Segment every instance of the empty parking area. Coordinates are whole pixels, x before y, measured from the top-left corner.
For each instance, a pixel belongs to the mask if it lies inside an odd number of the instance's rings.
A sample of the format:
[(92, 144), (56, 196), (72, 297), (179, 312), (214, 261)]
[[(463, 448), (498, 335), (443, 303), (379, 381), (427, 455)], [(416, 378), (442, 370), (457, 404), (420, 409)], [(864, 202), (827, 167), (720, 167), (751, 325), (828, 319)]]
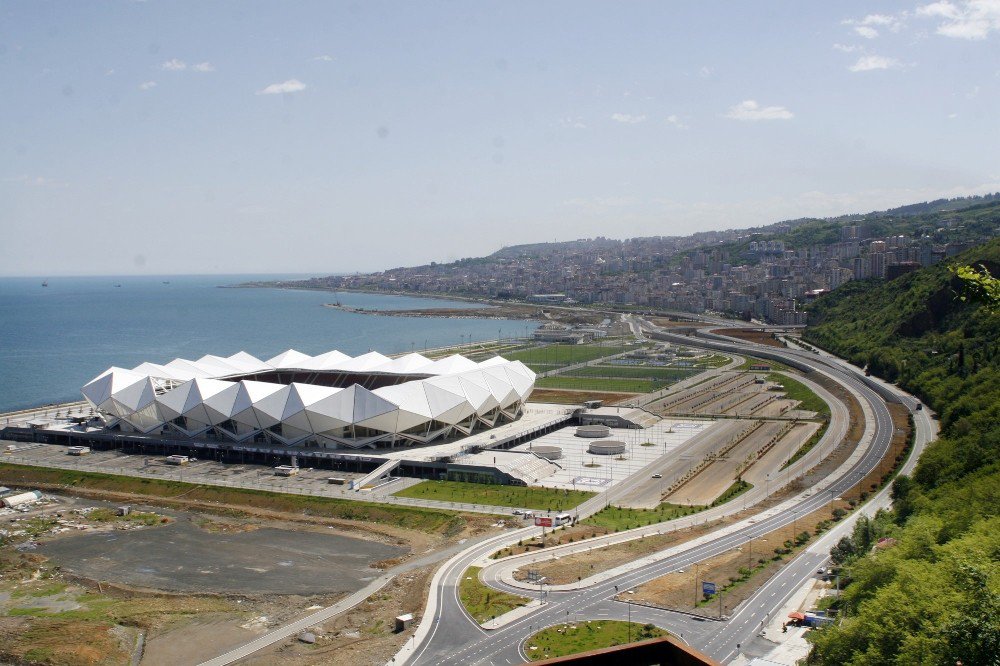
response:
[(650, 410), (661, 415), (688, 414), (773, 418), (778, 417), (803, 417), (816, 416), (812, 413), (802, 413), (795, 409), (799, 401), (789, 399), (778, 384), (768, 380), (764, 374), (737, 372), (724, 372), (714, 378), (666, 396), (648, 406)]
[(174, 591), (252, 594), (298, 594), (305, 595), (356, 591), (380, 573), (369, 565), (379, 561), (404, 555), (406, 548), (324, 532), (267, 527), (234, 533), (215, 532), (198, 527), (196, 515), (179, 512), (168, 512), (176, 518), (171, 524), (147, 529), (76, 534), (41, 543), (37, 551), (56, 561), (64, 570), (92, 580), (117, 582), (132, 586)]
[[(261, 465), (224, 463), (211, 460), (194, 459), (183, 465), (174, 465), (167, 462), (166, 456), (122, 454), (119, 450), (95, 451), (83, 456), (67, 455), (68, 447), (59, 445), (22, 445), (12, 452), (3, 456), (3, 462), (131, 476), (179, 481), (190, 483), (257, 489), (279, 492), (288, 491), (331, 497), (356, 496), (347, 483), (362, 476), (362, 474), (325, 469), (301, 467), (294, 477), (278, 477), (272, 467)], [(331, 483), (330, 478), (345, 480), (343, 485)], [(392, 484), (394, 490), (402, 487), (400, 479)]]

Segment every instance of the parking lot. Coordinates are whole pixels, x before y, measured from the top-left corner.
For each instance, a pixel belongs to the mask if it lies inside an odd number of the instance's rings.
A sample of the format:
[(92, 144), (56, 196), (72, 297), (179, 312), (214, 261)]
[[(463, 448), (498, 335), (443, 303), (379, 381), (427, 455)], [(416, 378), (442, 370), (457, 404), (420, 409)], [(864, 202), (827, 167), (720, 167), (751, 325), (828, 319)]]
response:
[[(18, 444), (16, 449), (3, 455), (4, 462), (25, 464), (186, 482), (332, 497), (349, 497), (357, 500), (357, 493), (349, 489), (349, 482), (364, 475), (356, 473), (301, 467), (296, 475), (289, 477), (277, 476), (271, 467), (262, 465), (223, 463), (210, 460), (195, 459), (184, 465), (173, 465), (168, 463), (165, 456), (123, 454), (119, 451), (95, 451), (83, 456), (67, 455), (67, 447), (58, 445)], [(399, 479), (390, 484), (393, 491), (403, 488), (409, 480)], [(329, 478), (345, 479), (343, 486), (330, 483)]]

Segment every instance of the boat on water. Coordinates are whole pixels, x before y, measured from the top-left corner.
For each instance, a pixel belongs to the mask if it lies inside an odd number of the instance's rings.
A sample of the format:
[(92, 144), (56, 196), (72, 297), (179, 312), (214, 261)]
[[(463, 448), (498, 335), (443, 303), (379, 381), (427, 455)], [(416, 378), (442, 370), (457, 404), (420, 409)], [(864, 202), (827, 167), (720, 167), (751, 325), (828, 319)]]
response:
[(47, 280), (43, 280), (43, 281), (41, 284), (42, 287), (48, 287), (49, 285)]

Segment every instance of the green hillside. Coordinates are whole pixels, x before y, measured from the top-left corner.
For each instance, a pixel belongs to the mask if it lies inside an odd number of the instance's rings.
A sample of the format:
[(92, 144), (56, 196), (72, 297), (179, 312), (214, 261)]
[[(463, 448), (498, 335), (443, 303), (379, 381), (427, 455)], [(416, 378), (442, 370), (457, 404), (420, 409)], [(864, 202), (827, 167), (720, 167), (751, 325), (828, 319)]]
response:
[[(851, 283), (814, 303), (806, 340), (871, 368), (872, 373), (894, 381), (919, 396), (941, 416), (941, 436), (922, 456), (912, 479), (900, 477), (893, 486), (894, 512), (863, 523), (834, 550), (834, 558), (843, 563), (848, 583), (838, 604), (842, 620), (811, 635), (814, 646), (810, 664), (996, 664), (1000, 650), (1000, 336), (1000, 310), (975, 301), (951, 269), (957, 265), (985, 265), (994, 277), (1000, 275), (1000, 240), (993, 240), (947, 262), (885, 283)], [(879, 536), (892, 537), (886, 548), (870, 548)]]

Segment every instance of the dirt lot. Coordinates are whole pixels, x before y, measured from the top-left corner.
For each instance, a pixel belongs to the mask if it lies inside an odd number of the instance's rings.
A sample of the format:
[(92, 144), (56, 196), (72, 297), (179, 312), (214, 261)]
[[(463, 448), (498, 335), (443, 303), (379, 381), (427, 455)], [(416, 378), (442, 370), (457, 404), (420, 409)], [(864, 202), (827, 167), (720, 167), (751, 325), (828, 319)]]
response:
[[(293, 638), (262, 651), (239, 663), (257, 666), (268, 666), (277, 662), (299, 666), (318, 664), (333, 666), (364, 666), (388, 663), (393, 656), (412, 635), (420, 621), (435, 567), (427, 567), (412, 571), (398, 577), (388, 586), (351, 611), (311, 629), (316, 636), (316, 644), (308, 645)], [(406, 613), (414, 613), (414, 623), (409, 629), (398, 634), (394, 633), (394, 617)]]
[(170, 524), (153, 529), (74, 534), (41, 543), (36, 552), (49, 558), (64, 570), (80, 577), (158, 590), (236, 594), (290, 594), (307, 595), (354, 592), (378, 575), (372, 564), (408, 554), (408, 548), (338, 534), (335, 530), (291, 529), (274, 524), (256, 525), (254, 529), (235, 533), (206, 531), (197, 526), (198, 516), (182, 513)]
[(741, 339), (748, 341), (776, 347), (783, 347), (784, 345), (776, 338), (774, 333), (764, 332), (751, 329), (722, 329), (711, 332), (718, 334)]
[[(198, 663), (335, 601), (377, 573), (404, 560), (412, 544), (422, 556), (466, 536), (490, 530), (497, 517), (481, 516), (455, 534), (423, 534), (397, 526), (269, 511), (260, 508), (208, 506), (212, 513), (191, 512), (194, 502), (176, 498), (156, 498), (157, 514), (171, 518), (86, 531), (46, 516), (60, 514), (78, 522), (77, 506), (106, 506), (95, 499), (65, 496), (25, 514), (10, 514), (16, 522), (0, 526), (17, 537), (0, 548), (0, 662), (41, 662), (55, 664), (129, 663), (136, 656), (141, 637), (146, 640), (142, 664)], [(389, 622), (401, 612), (421, 612), (432, 566), (406, 572), (367, 605), (329, 622), (315, 647), (292, 641), (281, 652), (263, 653), (255, 663), (275, 663), (275, 656), (327, 663), (385, 663), (407, 635), (392, 635)], [(80, 495), (114, 496), (115, 504), (154, 498), (81, 489)], [(214, 587), (225, 594), (191, 594), (188, 590)]]

